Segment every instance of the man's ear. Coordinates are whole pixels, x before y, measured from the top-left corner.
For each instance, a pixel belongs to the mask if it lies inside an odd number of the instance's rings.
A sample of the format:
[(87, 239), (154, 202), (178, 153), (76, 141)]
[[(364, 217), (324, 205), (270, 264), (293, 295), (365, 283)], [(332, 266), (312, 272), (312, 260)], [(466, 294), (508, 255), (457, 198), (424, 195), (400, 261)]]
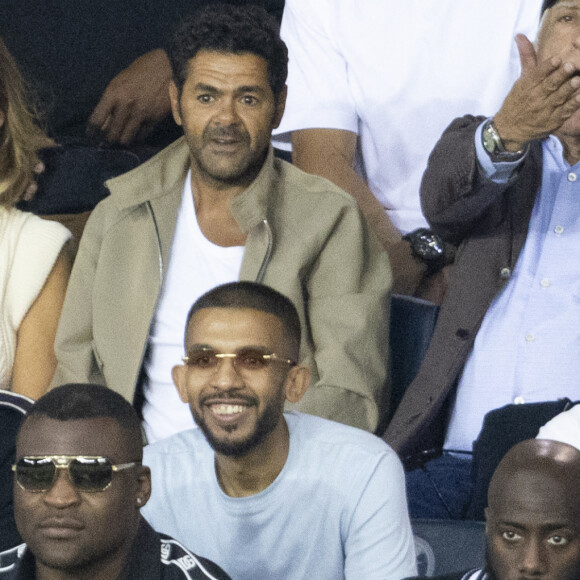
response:
[(152, 488), (151, 483), (151, 472), (149, 467), (145, 466), (140, 466), (136, 468), (139, 470), (138, 479), (138, 487), (136, 501), (136, 505), (140, 508), (144, 506), (148, 501), (150, 497)]
[(280, 125), (285, 109), (286, 100), (287, 96), (287, 88), (286, 84), (278, 97), (275, 106), (275, 112), (272, 124), (272, 129), (276, 129)]
[(186, 365), (177, 365), (172, 368), (172, 375), (173, 381), (178, 391), (179, 395), (181, 399), (184, 403), (189, 403), (188, 397), (187, 397), (186, 378), (185, 374), (186, 372)]
[(291, 368), (286, 379), (285, 390), (286, 399), (291, 403), (296, 403), (300, 401), (310, 385), (311, 381), (311, 373), (309, 368), (304, 366), (296, 365)]
[(180, 109), (180, 92), (172, 79), (169, 84), (169, 94), (171, 106), (173, 117), (177, 125), (181, 126), (182, 122)]

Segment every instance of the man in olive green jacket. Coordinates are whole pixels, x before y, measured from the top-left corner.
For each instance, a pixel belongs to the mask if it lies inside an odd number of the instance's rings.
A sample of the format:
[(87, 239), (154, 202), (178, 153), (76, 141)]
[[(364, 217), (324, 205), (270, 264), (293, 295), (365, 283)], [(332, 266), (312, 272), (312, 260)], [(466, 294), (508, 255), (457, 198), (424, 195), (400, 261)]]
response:
[(297, 307), (303, 326), (301, 363), (312, 368), (313, 384), (297, 408), (301, 410), (373, 431), (377, 426), (384, 396), (388, 353), (388, 301), (392, 281), (387, 257), (370, 232), (352, 197), (326, 180), (305, 173), (274, 157), (268, 141), (273, 127), (279, 122), (285, 99), (285, 88), (273, 85), (268, 73), (275, 65), (261, 47), (284, 46), (279, 37), (271, 42), (254, 41), (268, 26), (255, 30), (255, 22), (264, 18), (246, 8), (239, 14), (216, 14), (212, 7), (182, 34), (190, 35), (192, 29), (228, 19), (239, 43), (245, 34), (253, 45), (231, 53), (217, 45), (203, 46), (209, 35), (202, 31), (198, 34), (202, 47), (181, 64), (171, 55), (175, 73), (170, 92), (175, 120), (184, 127), (185, 139), (179, 140), (143, 165), (107, 183), (112, 195), (98, 205), (88, 222), (73, 269), (56, 342), (58, 365), (54, 383), (89, 382), (105, 384), (139, 406), (139, 386), (150, 341), (151, 325), (159, 306), (160, 294), (168, 285), (166, 274), (177, 241), (173, 238), (189, 170), (196, 218), (204, 236), (219, 247), (238, 246), (244, 249), (239, 279), (263, 282), (288, 296)]
[[(385, 378), (388, 347), (388, 296), (391, 283), (388, 259), (368, 229), (351, 197), (327, 181), (304, 173), (285, 162), (274, 158), (271, 151), (254, 184), (232, 201), (230, 209), (247, 235), (240, 279), (262, 282), (289, 296), (297, 307), (303, 326), (302, 363), (311, 367), (314, 381), (298, 409), (370, 430), (376, 427)], [(107, 183), (112, 194), (97, 206), (87, 224), (71, 276), (56, 343), (58, 362), (55, 383), (90, 382), (105, 384), (133, 402), (151, 324), (170, 254), (174, 228), (189, 159), (187, 145), (182, 139), (139, 168)]]

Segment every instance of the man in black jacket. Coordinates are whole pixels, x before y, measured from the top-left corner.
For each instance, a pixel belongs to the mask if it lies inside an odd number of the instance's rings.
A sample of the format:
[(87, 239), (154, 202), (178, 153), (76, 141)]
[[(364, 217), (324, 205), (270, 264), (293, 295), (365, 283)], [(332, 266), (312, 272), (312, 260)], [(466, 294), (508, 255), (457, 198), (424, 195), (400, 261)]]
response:
[(570, 445), (550, 440), (532, 439), (521, 442), (512, 448), (500, 463), (493, 476), (488, 493), (489, 506), (486, 510), (486, 567), (482, 570), (474, 570), (439, 577), (439, 580), (508, 580), (534, 578), (545, 580), (577, 580), (580, 576), (580, 490), (578, 486), (580, 475), (580, 451)]
[(14, 494), (15, 522), (26, 545), (19, 547), (17, 560), (8, 575), (10, 579), (46, 579), (127, 580), (230, 579), (217, 565), (192, 553), (172, 538), (155, 532), (140, 514), (140, 508), (148, 501), (151, 491), (150, 469), (141, 464), (142, 446), (140, 422), (131, 405), (115, 392), (100, 386), (72, 384), (57, 388), (39, 399), (21, 426), (17, 439)]

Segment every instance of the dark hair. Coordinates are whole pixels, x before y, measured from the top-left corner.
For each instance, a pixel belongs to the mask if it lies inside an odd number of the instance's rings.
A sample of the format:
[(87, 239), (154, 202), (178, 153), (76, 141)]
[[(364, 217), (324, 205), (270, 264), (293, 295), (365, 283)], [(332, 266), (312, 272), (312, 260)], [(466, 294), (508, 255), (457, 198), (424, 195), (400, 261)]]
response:
[[(61, 421), (100, 418), (112, 418), (127, 432), (127, 444), (136, 450), (142, 448), (142, 437), (140, 420), (133, 406), (119, 394), (104, 386), (92, 384), (73, 384), (64, 385), (53, 389), (38, 399), (28, 413), (23, 425), (32, 417), (42, 416)], [(139, 451), (139, 459), (141, 456), (141, 451)]]
[(544, 0), (542, 5), (541, 12), (542, 15), (548, 9), (555, 5), (559, 0)]
[(240, 54), (251, 53), (266, 59), (268, 66), (268, 82), (277, 100), (283, 90), (287, 78), (288, 58), (287, 47), (280, 37), (278, 23), (263, 7), (252, 5), (238, 5), (222, 3), (213, 3), (195, 12), (180, 25), (173, 39), (168, 53), (172, 68), (173, 80), (180, 93), (187, 77), (189, 61), (201, 50)]
[(279, 292), (266, 285), (247, 281), (242, 281), (224, 284), (216, 287), (201, 296), (192, 306), (187, 317), (186, 333), (193, 315), (200, 310), (207, 308), (248, 308), (275, 315), (282, 323), (285, 333), (285, 337), (288, 341), (294, 357), (298, 357), (301, 333), (301, 325), (297, 311), (291, 300)]

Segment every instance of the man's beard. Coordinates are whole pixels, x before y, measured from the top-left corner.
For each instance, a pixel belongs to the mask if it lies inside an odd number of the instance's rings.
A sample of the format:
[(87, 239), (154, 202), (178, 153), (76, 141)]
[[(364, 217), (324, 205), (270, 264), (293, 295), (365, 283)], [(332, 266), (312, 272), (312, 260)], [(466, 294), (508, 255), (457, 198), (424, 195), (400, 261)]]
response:
[[(269, 400), (267, 405), (257, 419), (255, 427), (252, 433), (244, 439), (237, 441), (224, 441), (215, 436), (202, 418), (195, 409), (191, 406), (191, 412), (196, 423), (204, 434), (207, 440), (216, 453), (226, 456), (233, 457), (240, 457), (245, 455), (261, 444), (274, 430), (277, 426), (283, 413), (283, 400), (277, 397), (274, 397)], [(236, 429), (234, 425), (232, 432)]]
[[(243, 184), (247, 187), (256, 178), (264, 163), (268, 152), (267, 145), (261, 152), (251, 152), (252, 141), (248, 132), (244, 128), (226, 127), (207, 127), (200, 138), (194, 138), (185, 131), (185, 137), (190, 149), (191, 158), (200, 172), (208, 178), (221, 184), (235, 186)], [(213, 165), (211, 158), (206, 156), (207, 149), (211, 147), (213, 138), (230, 138), (238, 140), (241, 146), (246, 152), (244, 156), (238, 160), (238, 165), (234, 164), (221, 168), (217, 165)]]

